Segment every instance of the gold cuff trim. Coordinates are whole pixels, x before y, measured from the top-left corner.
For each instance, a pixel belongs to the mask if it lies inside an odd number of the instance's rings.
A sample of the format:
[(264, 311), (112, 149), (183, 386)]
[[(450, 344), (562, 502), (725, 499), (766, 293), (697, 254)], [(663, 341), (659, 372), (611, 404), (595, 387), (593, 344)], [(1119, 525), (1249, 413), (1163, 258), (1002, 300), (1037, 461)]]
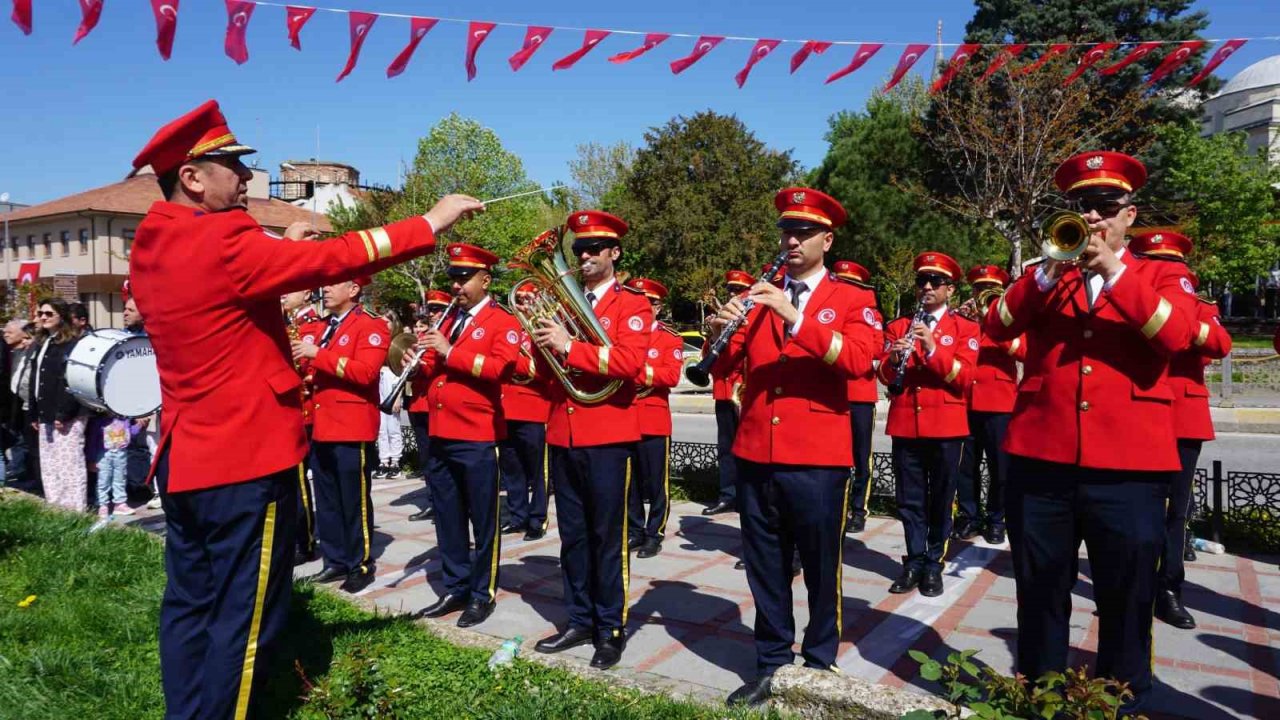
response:
[(1008, 355), (1015, 356), (1021, 344), (1021, 338), (1014, 338), (1016, 339), (1012, 342), (1008, 351)]
[(336, 376), (341, 379), (345, 377), (345, 371), (348, 358), (344, 357), (338, 359), (337, 362), (335, 372)]
[(1194, 341), (1194, 343), (1197, 347), (1202, 346), (1207, 342), (1211, 329), (1208, 323), (1201, 322), (1198, 334)]
[(839, 357), (843, 344), (843, 335), (838, 332), (833, 332), (831, 339), (830, 345), (822, 359), (825, 364), (833, 365)]
[(1156, 310), (1146, 323), (1141, 327), (1141, 332), (1146, 339), (1152, 339), (1163, 327), (1171, 315), (1172, 305), (1167, 299), (1161, 298)]
[(390, 237), (385, 228), (379, 227), (368, 230), (376, 248), (377, 258), (384, 259), (388, 257), (392, 254), (392, 242)]
[(485, 355), (477, 353), (473, 362), (471, 373), (474, 377), (480, 377), (485, 361)]
[(963, 367), (961, 362), (954, 358), (951, 370), (944, 379), (944, 383), (950, 383), (959, 375)]
[(647, 363), (645, 365), (645, 377), (644, 384), (647, 386), (653, 386), (653, 376), (654, 374), (652, 366)]
[(998, 303), (998, 311), (1002, 324), (1006, 327), (1012, 326), (1014, 318), (1008, 309), (1004, 296), (1002, 296)]
[(368, 231), (362, 230), (357, 232), (358, 235), (363, 242), (366, 250), (369, 262), (374, 262), (377, 258), (376, 250)]
[(609, 348), (605, 347), (600, 347), (598, 350), (598, 371), (600, 375), (606, 375), (608, 371), (609, 361)]

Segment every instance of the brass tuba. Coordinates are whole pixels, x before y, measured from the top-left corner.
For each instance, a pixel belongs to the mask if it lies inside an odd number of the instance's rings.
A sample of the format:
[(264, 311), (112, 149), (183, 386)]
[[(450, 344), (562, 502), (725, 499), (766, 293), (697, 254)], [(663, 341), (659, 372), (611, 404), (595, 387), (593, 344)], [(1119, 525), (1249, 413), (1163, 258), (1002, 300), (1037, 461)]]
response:
[[(613, 344), (595, 315), (561, 249), (562, 240), (567, 228), (560, 227), (545, 231), (515, 253), (508, 267), (526, 270), (530, 276), (517, 281), (511, 288), (508, 299), (514, 315), (526, 332), (532, 337), (540, 319), (549, 318), (564, 326), (574, 341), (609, 348)], [(584, 389), (575, 384), (577, 371), (569, 367), (553, 352), (535, 345), (553, 374), (558, 378), (569, 396), (579, 403), (589, 405), (604, 402), (622, 386), (623, 380), (613, 379), (597, 390)]]
[(985, 286), (975, 294), (975, 303), (979, 310), (980, 316), (985, 316), (991, 304), (997, 300), (1004, 294), (1005, 290), (1003, 286), (996, 284), (990, 284)]
[(1058, 261), (1071, 263), (1077, 260), (1089, 244), (1090, 230), (1088, 224), (1079, 213), (1068, 211), (1060, 211), (1055, 213), (1046, 220), (1042, 228), (1042, 253), (1045, 257)]

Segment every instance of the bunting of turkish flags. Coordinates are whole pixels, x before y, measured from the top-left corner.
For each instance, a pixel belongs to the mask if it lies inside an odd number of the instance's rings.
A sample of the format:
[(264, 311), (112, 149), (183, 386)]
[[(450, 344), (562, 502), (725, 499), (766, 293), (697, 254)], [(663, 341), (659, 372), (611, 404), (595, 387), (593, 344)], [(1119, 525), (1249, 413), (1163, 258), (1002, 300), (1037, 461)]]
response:
[(753, 48), (745, 66), (735, 75), (735, 79), (739, 88), (743, 87), (752, 68), (757, 63), (774, 50), (781, 42), (780, 40), (760, 39)]
[(164, 61), (170, 59), (176, 28), (179, 0), (150, 0), (157, 25), (157, 48)]
[(30, 35), (32, 31), (32, 0), (14, 0), (13, 5), (13, 11), (11, 17), (12, 21), (21, 29), (24, 34)]
[(975, 43), (959, 45), (949, 62), (946, 70), (939, 76), (930, 89), (930, 94), (935, 93), (946, 87), (965, 66), (975, 53), (981, 48), (981, 44)]
[(1189, 81), (1188, 86), (1193, 86), (1201, 82), (1206, 78), (1220, 65), (1224, 62), (1237, 50), (1247, 42), (1247, 40), (1241, 39), (1233, 39), (1225, 42), (1217, 49), (1210, 60), (1199, 73)]
[(556, 61), (552, 66), (553, 70), (558, 70), (569, 69), (611, 33), (609, 31), (599, 30), (587, 30), (585, 33), (582, 46), (577, 50)]
[(698, 39), (691, 54), (670, 63), (670, 67), (673, 74), (680, 74), (704, 57), (713, 49), (725, 39), (721, 36), (710, 36), (704, 35)]
[(410, 40), (406, 46), (387, 68), (386, 73), (387, 78), (395, 77), (403, 72), (424, 36), (437, 24), (438, 20), (432, 18), (412, 17), (410, 25)]
[(904, 50), (899, 60), (896, 68), (888, 83), (883, 87), (883, 92), (887, 92), (897, 85), (906, 73), (932, 45), (926, 44), (909, 44)]
[(25, 261), (20, 264), (18, 272), (17, 281), (17, 285), (34, 284), (38, 281), (40, 274), (40, 261)]
[(1150, 87), (1166, 77), (1187, 61), (1193, 54), (1207, 43), (1200, 40), (1186, 41), (1166, 57), (1152, 74), (1146, 84)]
[(301, 51), (300, 37), (300, 33), (303, 27), (307, 22), (316, 12), (316, 8), (296, 6), (287, 6), (287, 12), (286, 19), (288, 34), (291, 46)]
[(1027, 43), (1021, 43), (1005, 46), (992, 61), (984, 73), (979, 80), (979, 82), (984, 82), (1023, 52), (1027, 48)]
[(103, 0), (78, 0), (82, 10), (82, 21), (78, 28), (73, 40), (73, 45), (77, 44), (93, 30), (99, 22), (103, 6)]
[(495, 27), (497, 23), (472, 21), (469, 25), (465, 61), (468, 81), (473, 80), (477, 73), (475, 58), (479, 48)]
[(542, 45), (555, 28), (547, 26), (528, 26), (522, 48), (510, 57), (508, 62), (513, 71), (518, 71)]
[(610, 63), (622, 64), (641, 56), (663, 42), (671, 36), (665, 33), (648, 33), (645, 38), (644, 43), (639, 47), (633, 50), (616, 54), (607, 59)]
[(226, 55), (238, 64), (244, 64), (249, 58), (246, 37), (247, 25), (257, 4), (247, 0), (225, 0), (228, 16), (228, 23), (224, 45)]
[(824, 84), (829, 84), (852, 73), (861, 67), (884, 46), (880, 43), (863, 43), (858, 48), (849, 64), (833, 73), (827, 78)]
[(834, 44), (831, 42), (810, 40), (805, 42), (801, 48), (792, 57), (790, 63), (790, 69), (791, 73), (795, 73), (798, 68), (808, 59), (811, 54), (822, 54)]
[(1148, 41), (1139, 44), (1127, 55), (1120, 61), (1110, 66), (1104, 68), (1100, 70), (1100, 74), (1108, 76), (1116, 73), (1135, 62), (1143, 58), (1161, 46), (1163, 43), (1159, 41)]
[(1051, 60), (1068, 52), (1072, 46), (1068, 43), (1061, 43), (1053, 45), (1036, 60), (1032, 63), (1019, 71), (1020, 74), (1028, 74), (1039, 69)]
[(344, 67), (334, 82), (340, 82), (353, 70), (357, 62), (362, 46), (378, 16), (370, 13), (351, 11), (349, 14), (350, 50), (348, 58)]
[(1070, 85), (1083, 75), (1088, 69), (1096, 64), (1100, 61), (1109, 53), (1119, 45), (1117, 43), (1109, 42), (1095, 44), (1081, 58), (1076, 69), (1066, 78), (1062, 84), (1064, 86)]

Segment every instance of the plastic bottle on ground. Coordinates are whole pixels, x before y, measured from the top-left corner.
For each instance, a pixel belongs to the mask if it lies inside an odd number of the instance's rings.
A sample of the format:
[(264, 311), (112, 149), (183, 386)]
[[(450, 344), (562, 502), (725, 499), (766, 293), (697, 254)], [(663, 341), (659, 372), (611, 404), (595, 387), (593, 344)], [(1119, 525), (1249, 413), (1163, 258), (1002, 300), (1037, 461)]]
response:
[(518, 653), (523, 640), (522, 636), (517, 636), (513, 638), (506, 640), (491, 656), (488, 661), (488, 667), (490, 671), (497, 667), (507, 665), (511, 663)]
[(1206, 552), (1213, 554), (1225, 554), (1225, 548), (1222, 544), (1196, 537), (1192, 540), (1192, 545), (1197, 551)]

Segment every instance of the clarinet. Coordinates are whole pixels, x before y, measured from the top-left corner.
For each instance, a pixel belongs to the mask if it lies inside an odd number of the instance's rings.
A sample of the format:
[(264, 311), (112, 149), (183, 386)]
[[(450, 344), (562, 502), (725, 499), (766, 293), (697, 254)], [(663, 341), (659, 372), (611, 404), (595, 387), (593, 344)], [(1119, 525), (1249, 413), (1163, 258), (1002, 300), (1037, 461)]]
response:
[[(404, 366), (400, 374), (394, 382), (392, 392), (378, 405), (381, 413), (392, 414), (395, 403), (411, 375), (417, 371), (419, 362), (425, 351), (411, 354), (406, 350)], [(430, 330), (438, 331), (457, 306), (458, 300), (456, 296)]]
[[(743, 301), (743, 316), (728, 323), (714, 344), (708, 350), (698, 364), (688, 366), (685, 371), (686, 378), (696, 386), (705, 387), (710, 384), (710, 377), (709, 372), (719, 356), (728, 345), (729, 341), (745, 322), (746, 313), (750, 311), (755, 304), (752, 299), (748, 298)], [(769, 282), (773, 280), (779, 270), (786, 261), (790, 253), (790, 247), (781, 251), (757, 282)]]
[(902, 393), (905, 376), (909, 361), (915, 350), (916, 339), (912, 330), (917, 322), (923, 323), (925, 318), (929, 313), (921, 303), (908, 325), (908, 335), (910, 342), (909, 346), (903, 353), (895, 368), (895, 376), (888, 387), (888, 392), (892, 395), (898, 395)]

